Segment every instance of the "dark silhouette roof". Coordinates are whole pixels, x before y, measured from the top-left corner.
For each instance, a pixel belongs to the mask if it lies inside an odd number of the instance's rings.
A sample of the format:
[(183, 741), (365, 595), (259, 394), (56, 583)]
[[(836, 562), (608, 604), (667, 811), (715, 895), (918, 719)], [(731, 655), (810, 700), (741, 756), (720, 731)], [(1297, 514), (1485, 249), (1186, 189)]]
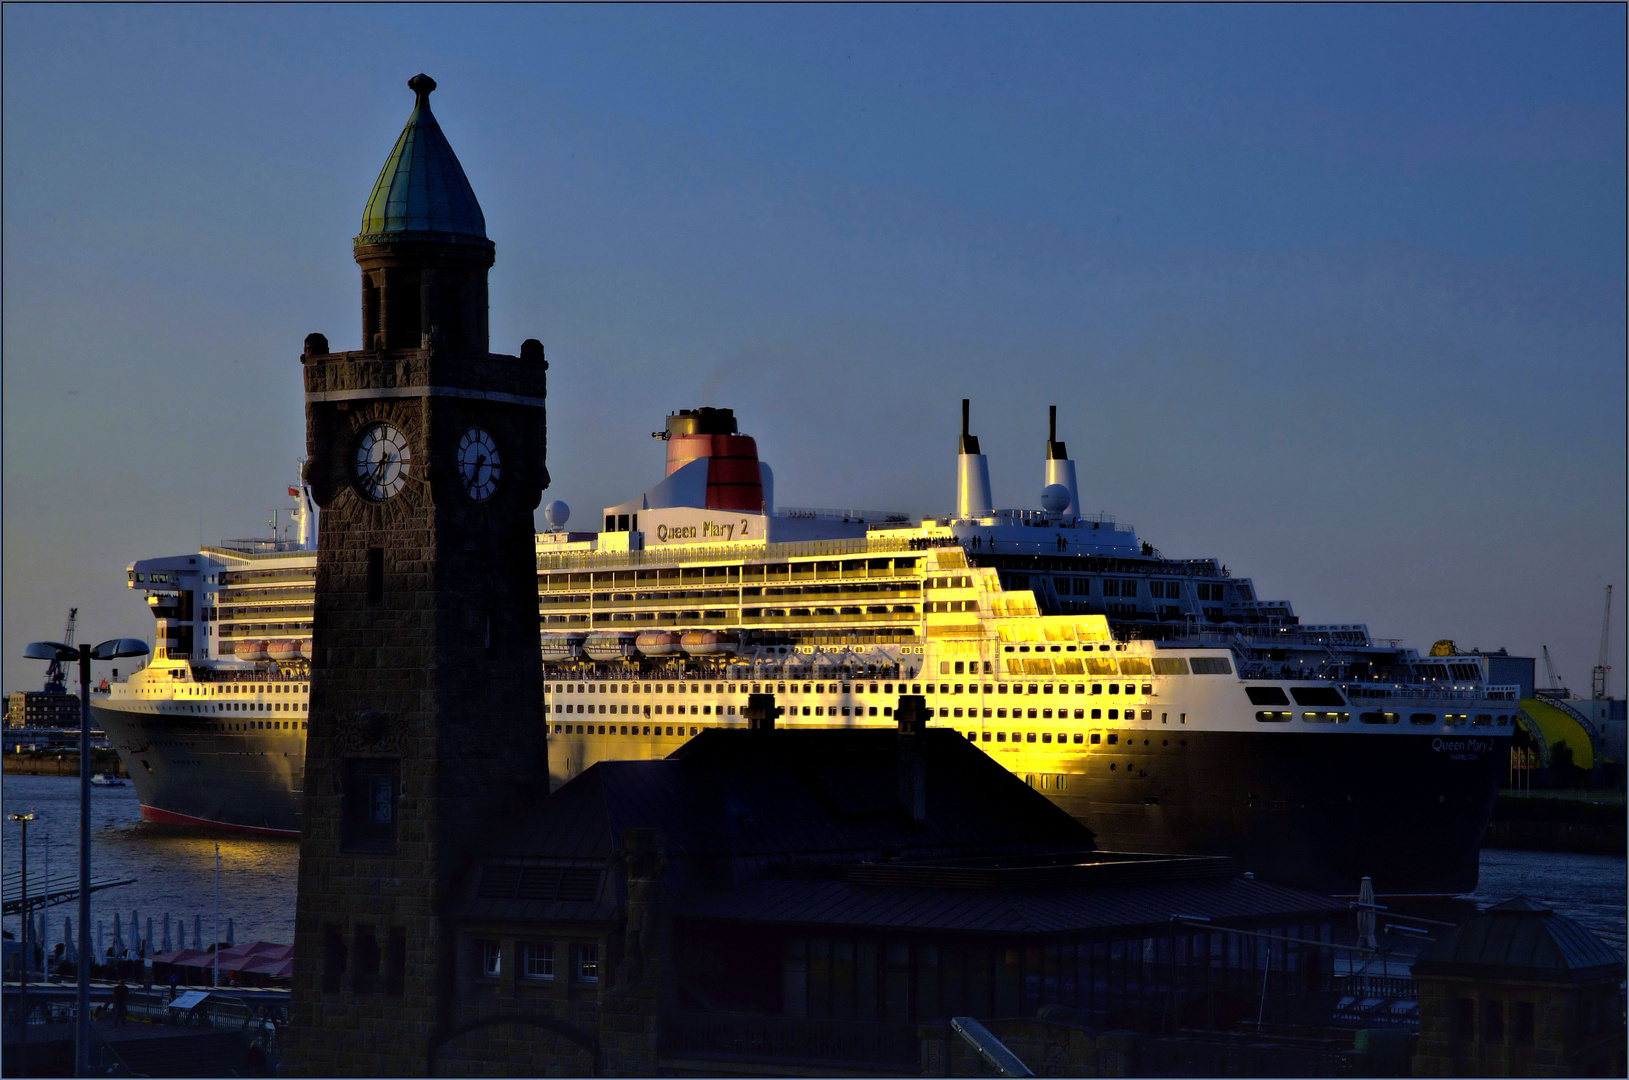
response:
[(356, 245), (414, 239), (488, 243), (483, 214), (461, 166), (429, 107), (429, 95), (437, 84), (422, 72), (408, 81), (416, 96), (416, 105), (382, 169), (366, 205)]
[(629, 827), (661, 830), (670, 856), (740, 860), (753, 864), (801, 861), (846, 863), (880, 857), (923, 858), (1093, 850), (1093, 833), (952, 730), (931, 730), (920, 735), (927, 791), (925, 821), (914, 822), (898, 800), (900, 735), (888, 730), (762, 732), (712, 729), (702, 732), (669, 758), (651, 761), (599, 762), (548, 799), (531, 817), (517, 824), (494, 850), (513, 857), (605, 859), (616, 847), (618, 834)]
[[(1173, 915), (1202, 914), (1220, 924), (1335, 910), (1337, 906), (1330, 898), (1231, 875), (1226, 860), (1213, 860), (1220, 865), (1211, 874), (1178, 880), (1092, 883), (1090, 873), (1073, 886), (1015, 886), (1001, 889), (921, 888), (828, 881), (772, 879), (753, 882), (732, 891), (698, 895), (679, 906), (678, 913), (689, 917), (787, 925), (845, 926), (1006, 935), (1056, 935), (1143, 926), (1169, 926)], [(1150, 868), (1173, 869), (1172, 863), (1157, 859)]]
[(1469, 919), (1426, 947), (1415, 962), (1414, 974), (1488, 974), (1494, 971), (1559, 976), (1582, 976), (1604, 971), (1621, 971), (1625, 960), (1588, 928), (1548, 908), (1520, 897), (1491, 907)]
[[(901, 736), (892, 730), (766, 731), (712, 729), (701, 733), (667, 759), (601, 762), (591, 767), (491, 841), (482, 854), (486, 865), (607, 867), (628, 829), (660, 831), (669, 863), (668, 882), (676, 894), (734, 887), (780, 867), (836, 866), (890, 860), (934, 860), (1092, 852), (1093, 832), (951, 730), (930, 730), (916, 736), (926, 788), (924, 821), (914, 821), (900, 799)], [(589, 917), (612, 908), (556, 907), (563, 901), (479, 895), (480, 885), (472, 879), (467, 894), (470, 916), (500, 918)], [(614, 905), (615, 899), (603, 887), (595, 903)]]

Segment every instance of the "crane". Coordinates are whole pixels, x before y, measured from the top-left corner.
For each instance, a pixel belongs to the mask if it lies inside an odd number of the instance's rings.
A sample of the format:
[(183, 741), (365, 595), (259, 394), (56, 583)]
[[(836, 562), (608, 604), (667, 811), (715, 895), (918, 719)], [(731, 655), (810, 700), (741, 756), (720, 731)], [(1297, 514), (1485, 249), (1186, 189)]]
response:
[[(44, 692), (55, 694), (66, 694), (66, 673), (65, 666), (61, 660), (52, 660), (47, 670)], [(61, 644), (74, 645), (75, 628), (78, 608), (70, 608)]]
[(1544, 665), (1549, 685), (1547, 695), (1553, 697), (1567, 697), (1568, 693), (1561, 680), (1554, 669), (1547, 645), (1541, 646)]
[(1608, 678), (1611, 668), (1608, 657), (1612, 587), (1609, 583), (1605, 588), (1605, 606), (1597, 664), (1592, 671), (1592, 697), (1597, 700), (1608, 698)]

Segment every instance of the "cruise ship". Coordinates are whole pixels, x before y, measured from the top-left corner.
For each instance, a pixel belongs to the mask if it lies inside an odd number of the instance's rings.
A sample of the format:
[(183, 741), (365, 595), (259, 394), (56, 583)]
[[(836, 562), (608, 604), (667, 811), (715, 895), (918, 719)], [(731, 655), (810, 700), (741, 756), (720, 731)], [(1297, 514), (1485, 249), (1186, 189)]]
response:
[[(1301, 624), (1287, 601), (1265, 600), (1214, 558), (1170, 558), (1113, 517), (1082, 514), (1074, 464), (1049, 424), (1036, 509), (998, 509), (965, 401), (956, 458), (956, 511), (944, 516), (776, 507), (772, 472), (729, 408), (682, 409), (666, 418), (664, 478), (634, 499), (605, 508), (593, 531), (569, 531), (565, 505), (550, 502), (536, 548), (551, 786), (558, 786), (600, 760), (665, 756), (707, 727), (745, 727), (748, 695), (774, 694), (780, 726), (889, 726), (901, 695), (922, 695), (936, 724), (956, 730), (1093, 829), (1104, 849), (1233, 855), (1258, 876), (1339, 894), (1356, 893), (1365, 875), (1385, 894), (1458, 894), (1476, 887), (1478, 850), (1508, 758), (1518, 688), (1491, 683), (1481, 655), (1424, 655), (1355, 624)], [(92, 702), (125, 763), (149, 820), (292, 834), (298, 832), (315, 560), (311, 506), (299, 493), (299, 537), (231, 543), (129, 566), (129, 588), (144, 593), (158, 623), (154, 659)]]

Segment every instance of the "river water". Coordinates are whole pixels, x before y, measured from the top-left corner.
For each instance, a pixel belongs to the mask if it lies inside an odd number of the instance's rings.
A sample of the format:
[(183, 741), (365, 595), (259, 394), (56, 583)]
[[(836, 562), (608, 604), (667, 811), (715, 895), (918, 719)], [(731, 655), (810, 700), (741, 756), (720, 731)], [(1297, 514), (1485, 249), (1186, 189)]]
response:
[[(112, 875), (134, 878), (134, 883), (92, 895), (92, 928), (100, 919), (109, 934), (115, 909), (125, 921), (137, 910), (143, 927), (151, 917), (157, 929), (166, 913), (187, 923), (189, 946), (196, 917), (200, 919), (208, 942), (214, 920), (215, 844), (220, 844), (220, 924), (224, 935), (228, 916), (234, 920), (235, 940), (292, 943), (299, 841), (255, 838), (142, 823), (134, 791), (129, 785), (92, 789), (93, 877)], [(1487, 849), (1482, 852), (1479, 888), (1470, 898), (1484, 905), (1520, 895), (1544, 904), (1590, 927), (1621, 953), (1625, 951), (1626, 865), (1625, 857)], [(30, 879), (40, 873), (49, 850), (50, 874), (75, 873), (77, 853), (77, 777), (5, 776), (2, 807), (6, 814), (31, 810), (37, 815), (29, 827)], [(19, 826), (6, 818), (0, 855), (5, 875), (16, 874), (20, 852)], [(50, 909), (47, 943), (61, 941), (63, 917), (76, 913), (72, 903)], [(4, 926), (15, 934), (18, 919), (8, 916)]]

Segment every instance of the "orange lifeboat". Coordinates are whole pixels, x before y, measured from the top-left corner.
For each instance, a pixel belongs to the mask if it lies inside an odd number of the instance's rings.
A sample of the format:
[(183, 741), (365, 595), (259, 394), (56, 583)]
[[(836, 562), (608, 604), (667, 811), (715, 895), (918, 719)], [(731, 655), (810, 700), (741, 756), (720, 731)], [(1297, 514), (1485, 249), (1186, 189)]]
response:
[(738, 641), (734, 635), (722, 632), (710, 631), (689, 631), (681, 637), (681, 646), (688, 655), (700, 657), (731, 655), (738, 650)]
[(266, 653), (271, 660), (281, 663), (293, 661), (299, 659), (301, 655), (300, 642), (296, 639), (281, 639), (271, 641), (267, 644)]
[(675, 655), (681, 651), (681, 635), (671, 631), (646, 631), (639, 633), (635, 641), (635, 647), (644, 656), (654, 658)]
[(237, 641), (233, 654), (236, 659), (251, 662), (266, 661), (269, 657), (269, 643), (264, 640)]

